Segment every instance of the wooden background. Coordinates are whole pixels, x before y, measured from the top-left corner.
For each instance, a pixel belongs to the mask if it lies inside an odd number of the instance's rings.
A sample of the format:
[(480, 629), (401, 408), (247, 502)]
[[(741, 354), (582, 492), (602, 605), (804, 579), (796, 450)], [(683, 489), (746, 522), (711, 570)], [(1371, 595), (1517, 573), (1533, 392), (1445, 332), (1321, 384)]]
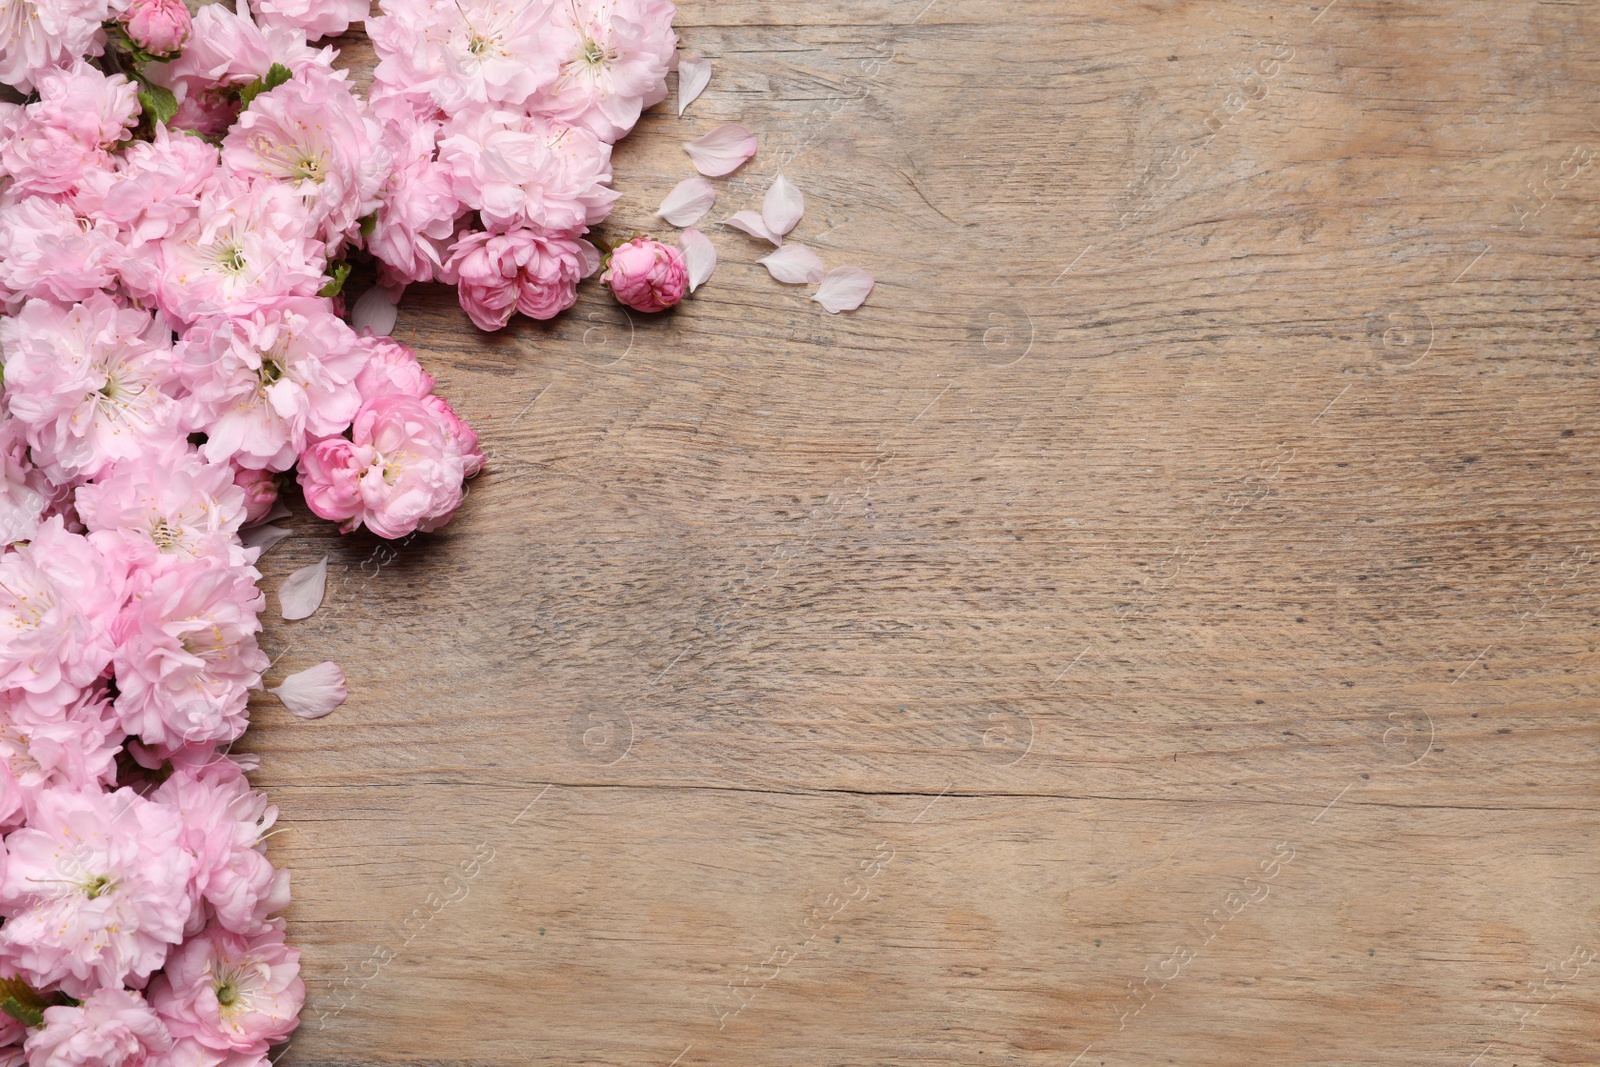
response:
[[(270, 849), (295, 875), (289, 932), (302, 951), (311, 1002), (283, 1065), (910, 1065), (1593, 1065), (1600, 1056), (1600, 817), (1597, 268), (1600, 18), (1593, 3), (1522, 0), (1006, 0), (690, 0), (679, 7), (682, 39), (716, 63), (711, 87), (684, 118), (658, 107), (618, 151), (615, 234), (645, 227), (665, 191), (692, 172), (680, 142), (734, 119), (758, 132), (761, 155), (720, 186), (713, 220), (752, 206), (780, 169), (808, 195), (796, 240), (880, 278), (867, 307), (836, 318), (766, 276), (752, 238), (707, 224), (723, 260), (712, 282), (673, 315), (628, 317), (593, 287), (561, 321), (478, 334), (442, 288), (410, 293), (399, 324), (492, 456), (454, 525), (396, 546), (338, 534), (297, 507), (294, 536), (266, 558), (267, 587), (326, 552), (333, 566), (326, 606), (308, 621), (267, 625), (270, 679), (332, 657), (348, 672), (352, 699), (328, 719), (304, 723), (263, 697), (247, 740), (287, 827)], [(352, 40), (345, 61), (370, 71), (370, 48)]]

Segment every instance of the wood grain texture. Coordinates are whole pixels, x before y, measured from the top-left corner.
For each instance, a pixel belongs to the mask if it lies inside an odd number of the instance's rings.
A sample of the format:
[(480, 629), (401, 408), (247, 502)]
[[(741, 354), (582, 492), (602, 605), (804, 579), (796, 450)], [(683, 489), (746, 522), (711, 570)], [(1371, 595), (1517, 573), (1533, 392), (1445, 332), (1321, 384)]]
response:
[[(284, 1065), (884, 1065), (1593, 1064), (1600, 1053), (1600, 676), (1600, 372), (1597, 368), (1600, 16), (1592, 4), (1533, 0), (1169, 0), (690, 0), (679, 5), (682, 37), (717, 65), (710, 88), (683, 119), (659, 107), (618, 150), (615, 234), (637, 229), (689, 167), (680, 142), (733, 119), (758, 132), (762, 154), (724, 182), (714, 219), (753, 205), (780, 168), (808, 195), (797, 240), (881, 280), (867, 308), (836, 318), (766, 276), (756, 241), (708, 224), (723, 260), (711, 283), (673, 315), (629, 318), (592, 288), (564, 319), (479, 335), (442, 288), (411, 292), (398, 327), (481, 434), (492, 460), (451, 527), (395, 546), (338, 534), (297, 507), (297, 534), (266, 558), (267, 585), (328, 553), (329, 597), (313, 619), (268, 625), (271, 680), (329, 657), (348, 671), (353, 697), (330, 718), (302, 723), (263, 698), (247, 741), (290, 830), (270, 843), (295, 876), (290, 932), (303, 951), (311, 1003)], [(371, 51), (353, 40), (344, 59), (363, 77)]]

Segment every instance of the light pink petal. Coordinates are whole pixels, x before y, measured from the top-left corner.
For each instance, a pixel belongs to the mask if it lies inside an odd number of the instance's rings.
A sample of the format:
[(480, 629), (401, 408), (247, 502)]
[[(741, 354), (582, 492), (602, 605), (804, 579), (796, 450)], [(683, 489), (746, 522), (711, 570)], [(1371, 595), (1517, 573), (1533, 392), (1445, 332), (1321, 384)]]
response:
[(267, 689), (275, 694), (292, 713), (302, 718), (313, 719), (325, 716), (347, 699), (348, 691), (344, 674), (337, 664), (327, 661), (300, 672), (289, 676), (278, 686)]
[(680, 55), (678, 62), (678, 115), (682, 115), (686, 107), (700, 95), (708, 84), (711, 74), (711, 61), (696, 54)]
[(279, 596), (282, 617), (286, 620), (297, 620), (306, 618), (315, 613), (325, 595), (328, 556), (324, 556), (319, 562), (296, 570), (280, 585)]
[(804, 213), (804, 199), (802, 193), (780, 173), (764, 196), (762, 215), (769, 231), (780, 237), (789, 233), (800, 220)]
[(731, 226), (753, 236), (766, 240), (775, 245), (783, 244), (781, 236), (773, 234), (768, 228), (761, 215), (752, 211), (740, 211), (728, 219), (724, 220), (723, 225)]
[(691, 226), (702, 218), (715, 202), (715, 189), (705, 178), (693, 177), (680, 182), (664, 199), (657, 214), (671, 225), (681, 227)]
[(728, 174), (742, 165), (756, 154), (758, 146), (756, 139), (745, 126), (730, 122), (701, 137), (685, 143), (683, 147), (700, 173), (707, 176), (719, 176)]
[(822, 281), (821, 285), (812, 298), (823, 306), (826, 311), (833, 314), (858, 308), (866, 299), (874, 287), (875, 281), (872, 275), (859, 268), (851, 267), (840, 267), (828, 272)]
[(689, 277), (689, 285), (691, 293), (710, 277), (715, 268), (717, 261), (716, 249), (710, 240), (697, 229), (690, 228), (683, 231), (679, 239), (679, 246), (684, 258)]
[(267, 523), (262, 523), (240, 532), (240, 539), (245, 548), (258, 548), (260, 555), (264, 555), (279, 543), (291, 535), (291, 530)]
[(824, 279), (824, 266), (819, 257), (807, 247), (794, 243), (787, 243), (773, 253), (758, 261), (765, 265), (774, 279), (785, 284), (818, 283)]
[(399, 288), (392, 289), (382, 286), (374, 286), (357, 299), (351, 311), (350, 319), (352, 327), (359, 332), (367, 328), (376, 336), (391, 336), (397, 319), (397, 305), (403, 289)]

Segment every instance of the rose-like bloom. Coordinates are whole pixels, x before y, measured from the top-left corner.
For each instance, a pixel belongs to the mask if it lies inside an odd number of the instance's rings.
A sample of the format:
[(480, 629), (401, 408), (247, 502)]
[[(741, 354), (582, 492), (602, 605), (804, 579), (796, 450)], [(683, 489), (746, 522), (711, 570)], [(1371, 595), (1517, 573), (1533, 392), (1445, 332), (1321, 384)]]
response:
[(176, 437), (163, 448), (144, 459), (117, 464), (109, 474), (76, 490), (76, 508), (93, 541), (106, 555), (116, 557), (143, 576), (139, 586), (172, 563), (208, 559), (240, 566), (254, 560), (237, 542), (237, 532), (245, 516), (245, 493), (234, 484), (232, 468), (227, 463), (207, 463), (185, 440)]
[(360, 218), (374, 211), (392, 162), (380, 128), (351, 90), (343, 72), (331, 73), (315, 68), (254, 99), (222, 142), (222, 165), (231, 175), (250, 182), (264, 177), (286, 184), (303, 198), (317, 232), (330, 251), (338, 248)]
[(368, 354), (368, 360), (355, 381), (363, 402), (387, 395), (404, 395), (420, 398), (429, 394), (434, 388), (434, 379), (421, 365), (411, 348), (388, 337), (362, 337), (358, 343)]
[(113, 660), (119, 694), (115, 706), (125, 731), (160, 749), (201, 742), (222, 743), (236, 739), (246, 728), (248, 691), (260, 684), (260, 675), (270, 662), (255, 640), (266, 598), (254, 584), (259, 575), (254, 569), (207, 560), (171, 564), (125, 607), (112, 630), (117, 642)]
[(422, 404), (434, 413), (445, 436), (448, 449), (462, 458), (464, 478), (475, 477), (484, 467), (486, 458), (479, 446), (479, 435), (470, 425), (460, 418), (444, 397), (431, 393), (421, 398)]
[(0, 149), (0, 165), (13, 179), (10, 191), (20, 194), (60, 194), (69, 192), (82, 181), (87, 171), (112, 166), (109, 149), (123, 139), (141, 111), (134, 85), (123, 75), (108, 76), (81, 61), (68, 69), (44, 71), (38, 77), (39, 100), (25, 108), (25, 116)]
[(192, 1039), (211, 1050), (258, 1055), (293, 1031), (306, 994), (299, 973), (299, 952), (285, 944), (282, 932), (271, 928), (249, 938), (217, 927), (210, 927), (187, 941), (170, 955), (164, 973), (152, 983), (150, 1000), (174, 1035)]
[(370, 12), (371, 0), (258, 0), (252, 5), (261, 24), (271, 26), (292, 26), (302, 31), (311, 40), (343, 34), (351, 23), (365, 20)]
[(400, 538), (416, 530), (431, 531), (445, 524), (463, 499), (463, 482), (468, 459), (437, 412), (416, 398), (392, 394), (365, 403), (353, 422), (351, 439), (332, 437), (316, 443), (302, 455), (298, 475), (308, 506), (319, 516), (340, 522), (344, 533), (363, 525), (382, 538)]
[(240, 468), (235, 471), (234, 484), (244, 495), (244, 523), (249, 524), (258, 523), (264, 519), (278, 499), (279, 488), (278, 479), (274, 473), (260, 469)]
[(122, 749), (123, 732), (102, 686), (92, 686), (71, 703), (50, 714), (43, 715), (17, 691), (9, 691), (0, 702), (0, 828), (11, 830), (33, 815), (37, 798), (47, 789), (63, 789), (74, 792), (115, 783), (117, 754)]
[(667, 0), (576, 0), (556, 6), (552, 14), (555, 53), (564, 58), (559, 77), (530, 103), (529, 108), (565, 124), (583, 126), (607, 143), (613, 143), (632, 130), (643, 109), (667, 98), (666, 76), (678, 42), (672, 27), (674, 5)]
[(190, 37), (192, 30), (192, 17), (182, 0), (132, 0), (120, 17), (130, 39), (153, 55), (168, 56), (178, 53)]
[(439, 146), (439, 162), (449, 169), (460, 201), (479, 211), (488, 227), (502, 231), (523, 223), (546, 232), (579, 231), (605, 220), (619, 193), (607, 186), (612, 179), (611, 148), (586, 129), (560, 126), (545, 119), (501, 111), (474, 110), (456, 117), (447, 126)]
[(32, 196), (0, 206), (0, 288), (9, 292), (13, 309), (23, 298), (38, 297), (68, 303), (84, 300), (113, 285), (125, 256), (115, 225), (103, 217), (81, 218), (70, 203), (54, 197)]
[(474, 105), (495, 104), (519, 108), (558, 75), (558, 62), (549, 45), (551, 0), (385, 0), (382, 16), (368, 19), (365, 27), (380, 60), (375, 73), (375, 81), (411, 97), (424, 96), (451, 115)]
[(186, 332), (176, 351), (179, 373), (190, 394), (183, 402), (186, 427), (209, 435), (201, 451), (212, 462), (231, 460), (240, 467), (287, 470), (310, 440), (345, 430), (361, 401), (354, 381), (367, 359), (353, 331), (331, 311), (328, 300), (296, 297), (246, 317), (203, 319)]
[(57, 516), (42, 523), (32, 541), (0, 556), (0, 659), (0, 689), (18, 689), (28, 702), (44, 709), (65, 705), (104, 671), (112, 652), (111, 624), (123, 601), (125, 578), (84, 536), (67, 532)]
[(25, 92), (30, 91), (40, 79), (52, 69), (67, 65), (83, 55), (101, 55), (104, 41), (102, 26), (117, 6), (112, 0), (0, 0), (0, 80)]
[[(146, 312), (119, 308), (109, 296), (97, 292), (82, 303), (65, 310), (41, 300), (30, 300), (17, 315), (0, 321), (0, 348), (4, 353), (6, 399), (44, 473), (59, 484), (75, 477), (95, 477), (114, 461), (136, 459), (177, 435), (177, 403), (161, 389), (171, 378), (171, 353), (164, 346), (165, 329)], [(164, 345), (151, 344), (152, 336)]]
[(54, 1006), (44, 1009), (44, 1027), (30, 1032), (25, 1045), (28, 1067), (143, 1067), (171, 1049), (174, 1041), (164, 1025), (139, 993), (110, 986), (95, 990), (82, 1006)]
[(126, 253), (119, 264), (122, 282), (136, 297), (153, 303), (160, 282), (160, 243), (197, 217), (201, 197), (214, 183), (218, 168), (218, 148), (199, 138), (170, 132), (165, 126), (157, 127), (152, 141), (135, 140), (121, 153), (117, 169), (96, 206), (95, 214), (116, 224)]
[(194, 17), (191, 37), (179, 58), (169, 63), (148, 65), (145, 75), (173, 91), (181, 106), (171, 125), (209, 135), (221, 135), (238, 115), (238, 98), (235, 89), (267, 74), (275, 62), (298, 75), (314, 67), (330, 71), (334, 50), (308, 47), (304, 32), (292, 26), (258, 24), (245, 13), (238, 13), (221, 4), (206, 4)]
[(325, 285), (326, 248), (316, 236), (315, 223), (298, 193), (287, 185), (270, 181), (246, 187), (224, 180), (203, 194), (198, 214), (162, 243), (159, 297), (161, 307), (172, 319), (186, 323), (206, 314), (241, 314), (292, 296), (312, 296)]
[(277, 819), (278, 811), (261, 792), (253, 790), (234, 758), (218, 758), (208, 750), (203, 763), (184, 765), (181, 752), (173, 757), (173, 774), (152, 794), (152, 799), (179, 812), (183, 825), (180, 842), (195, 860), (188, 890), (193, 904), (186, 934), (192, 936), (205, 926), (208, 913), (224, 928), (249, 937), (270, 929), (273, 914), (289, 904), (289, 872), (275, 870), (264, 855), (263, 839)]
[(628, 307), (644, 312), (659, 312), (680, 303), (687, 290), (688, 279), (686, 266), (679, 249), (640, 236), (622, 245), (612, 252), (607, 270), (601, 277), (602, 283), (609, 285), (617, 299)]
[(180, 819), (174, 810), (141, 798), (129, 788), (106, 794), (96, 789), (80, 792), (47, 790), (38, 797), (33, 818), (6, 838), (7, 860), (0, 886), (0, 949), (36, 989), (57, 986), (81, 1000), (98, 987), (133, 981), (140, 984), (165, 961), (169, 947), (180, 940), (191, 909), (187, 889), (193, 859), (178, 843)]
[(460, 303), (478, 327), (490, 331), (504, 327), (514, 309), (534, 319), (548, 319), (576, 303), (577, 283), (599, 267), (599, 255), (589, 242), (565, 233), (546, 235), (522, 226), (503, 234), (482, 232), (467, 234), (455, 243), (446, 276), (457, 281)]
[(395, 163), (380, 196), (370, 236), (366, 238), (366, 248), (380, 261), (383, 280), (402, 284), (431, 281), (439, 274), (457, 219), (465, 210), (455, 195), (449, 172), (434, 159), (439, 124), (434, 120), (417, 117), (403, 100), (393, 96), (373, 101), (372, 110), (382, 118), (385, 142)]

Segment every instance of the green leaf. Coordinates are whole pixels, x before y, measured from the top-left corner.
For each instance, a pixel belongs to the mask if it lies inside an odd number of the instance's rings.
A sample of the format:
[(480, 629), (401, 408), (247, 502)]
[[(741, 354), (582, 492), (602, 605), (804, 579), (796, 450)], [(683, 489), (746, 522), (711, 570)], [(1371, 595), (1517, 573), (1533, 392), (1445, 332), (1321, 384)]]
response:
[(173, 93), (165, 87), (151, 85), (146, 89), (139, 91), (137, 95), (142, 106), (145, 117), (151, 122), (152, 126), (157, 122), (164, 124), (170, 121), (178, 111), (178, 104)]
[(376, 212), (363, 217), (359, 221), (360, 234), (365, 238), (370, 237), (375, 230), (377, 223)]
[(0, 1010), (26, 1025), (35, 1027), (43, 1025), (43, 1010), (52, 1003), (19, 977), (0, 978)]
[(330, 281), (318, 291), (318, 296), (331, 298), (339, 294), (351, 270), (350, 263), (341, 261), (332, 265), (329, 273)]
[(42, 1009), (28, 1007), (21, 1004), (13, 997), (7, 997), (0, 1004), (0, 1009), (13, 1018), (29, 1027), (38, 1027), (43, 1025), (44, 1017)]
[(241, 107), (248, 107), (255, 97), (263, 92), (269, 91), (291, 80), (292, 73), (287, 67), (279, 63), (273, 63), (264, 77), (255, 79), (243, 87), (240, 94)]

